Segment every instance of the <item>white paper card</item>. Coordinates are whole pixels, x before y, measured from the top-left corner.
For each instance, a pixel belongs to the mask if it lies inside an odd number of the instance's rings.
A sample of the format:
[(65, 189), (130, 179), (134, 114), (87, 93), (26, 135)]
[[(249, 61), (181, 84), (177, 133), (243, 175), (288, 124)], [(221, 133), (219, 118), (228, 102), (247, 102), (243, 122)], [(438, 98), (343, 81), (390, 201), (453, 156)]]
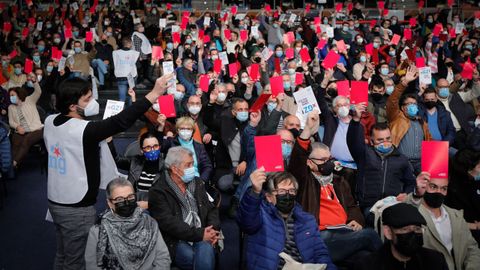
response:
[(281, 14), (279, 18), (280, 23), (281, 22), (284, 22), (286, 17), (286, 14)]
[(65, 69), (66, 59), (65, 57), (62, 57), (59, 62), (58, 65), (58, 71), (63, 71)]
[(252, 26), (251, 28), (251, 32), (252, 36), (256, 36), (255, 37), (259, 36), (258, 28), (257, 24), (256, 26)]
[(43, 22), (41, 21), (39, 22), (37, 22), (37, 24), (36, 28), (38, 31), (42, 31), (43, 26)]
[(236, 14), (235, 19), (238, 20), (243, 20), (246, 16), (247, 15), (243, 13), (241, 14)]
[(172, 32), (180, 32), (180, 26), (178, 25), (172, 25)]
[(267, 47), (262, 51), (262, 58), (266, 61), (273, 55), (273, 51)]
[(166, 61), (162, 63), (163, 70), (163, 74), (167, 74), (172, 73), (174, 72), (174, 68), (173, 61)]
[(165, 28), (166, 26), (166, 19), (164, 18), (160, 18), (159, 21), (159, 27), (161, 28)]
[(128, 84), (130, 89), (133, 89), (135, 86), (135, 81), (132, 75), (130, 74), (128, 74), (127, 77)]
[(210, 24), (210, 19), (211, 21), (210, 17), (204, 17), (203, 25), (205, 26), (209, 26)]
[(133, 20), (134, 24), (139, 24), (141, 22), (140, 19), (141, 18), (134, 18)]
[(420, 84), (429, 85), (432, 83), (432, 77), (431, 68), (429, 67), (421, 67), (423, 68), (419, 68), (419, 82)]
[(119, 113), (123, 110), (124, 106), (124, 102), (120, 101), (112, 100), (107, 100), (107, 101), (104, 114), (102, 119), (106, 119)]
[(222, 62), (222, 66), (223, 64), (224, 66), (229, 64), (229, 62), (228, 57), (226, 52), (220, 52), (219, 54), (219, 58)]
[(119, 0), (115, 0), (114, 3), (115, 6), (118, 6), (119, 4)]
[(292, 14), (294, 13), (290, 14), (289, 21), (290, 22), (292, 23), (295, 22), (297, 16), (295, 15), (297, 14)]
[(329, 26), (327, 27), (326, 28), (326, 33), (329, 38), (333, 38), (334, 36), (334, 31), (333, 27)]
[(457, 23), (455, 26), (455, 33), (458, 34), (462, 33), (464, 28), (464, 23)]
[(308, 113), (309, 113), (315, 110), (319, 112), (320, 112), (320, 108), (319, 107), (311, 86), (309, 86), (298, 92), (293, 93), (295, 100), (297, 104), (297, 111), (296, 116), (300, 119), (302, 128), (304, 127), (306, 122)]
[(75, 2), (71, 4), (71, 5), (74, 10), (75, 11), (79, 9), (78, 4), (79, 3)]

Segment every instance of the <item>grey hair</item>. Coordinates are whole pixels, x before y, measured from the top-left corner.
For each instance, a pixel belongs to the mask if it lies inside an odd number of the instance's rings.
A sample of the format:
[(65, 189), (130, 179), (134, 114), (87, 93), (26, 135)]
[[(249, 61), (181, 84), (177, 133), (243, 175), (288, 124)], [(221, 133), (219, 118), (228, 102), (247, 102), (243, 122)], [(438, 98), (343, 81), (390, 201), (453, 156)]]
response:
[(350, 102), (350, 101), (347, 97), (343, 96), (338, 96), (334, 98), (332, 102), (332, 107), (335, 108), (340, 99), (344, 99)]
[(317, 149), (321, 150), (330, 151), (329, 147), (326, 145), (322, 143), (318, 142), (314, 142), (312, 143), (311, 144), (311, 151), (309, 157), (310, 157), (312, 152)]
[(118, 187), (124, 187), (128, 186), (132, 188), (133, 191), (133, 186), (131, 182), (124, 178), (120, 177), (119, 177), (112, 180), (107, 184), (106, 191), (106, 197), (111, 199), (111, 194), (112, 194), (114, 189)]
[(299, 185), (296, 179), (291, 173), (285, 172), (276, 172), (267, 175), (267, 192), (270, 193), (277, 189), (278, 185), (282, 182), (287, 181), (292, 182), (294, 186), (298, 191)]
[(215, 87), (215, 89), (219, 89), (217, 88), (222, 87), (226, 88), (226, 84), (224, 83), (217, 83)]
[(179, 167), (179, 166), (184, 160), (184, 159), (187, 155), (191, 157), (193, 157), (193, 153), (188, 149), (181, 146), (177, 146), (169, 149), (164, 162), (165, 162), (165, 167), (170, 170), (172, 165), (173, 166)]

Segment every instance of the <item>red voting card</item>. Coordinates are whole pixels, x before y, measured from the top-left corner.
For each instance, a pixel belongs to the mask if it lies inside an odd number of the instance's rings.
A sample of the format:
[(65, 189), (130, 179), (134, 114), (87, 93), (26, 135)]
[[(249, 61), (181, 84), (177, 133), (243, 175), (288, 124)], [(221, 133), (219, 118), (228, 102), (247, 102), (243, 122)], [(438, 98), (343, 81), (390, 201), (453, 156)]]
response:
[(275, 57), (274, 60), (274, 68), (275, 72), (280, 73), (281, 73), (281, 71), (280, 58)]
[(266, 12), (270, 12), (271, 10), (271, 6), (269, 4), (265, 4), (265, 10)]
[(248, 40), (248, 30), (241, 30), (240, 33), (240, 40), (244, 42)]
[(416, 67), (419, 68), (425, 67), (425, 58), (421, 57), (417, 57), (419, 58), (416, 58)]
[(32, 0), (28, 0), (24, 1), (26, 2), (28, 6), (29, 6), (33, 5)]
[(451, 7), (453, 6), (453, 0), (448, 0), (447, 3), (448, 6)]
[(73, 36), (72, 32), (70, 28), (68, 28), (64, 30), (64, 35), (66, 39), (68, 38), (72, 38)]
[(271, 95), (272, 94), (261, 94), (255, 102), (251, 107), (249, 110), (251, 112), (255, 112), (260, 111), (269, 99)]
[(25, 39), (28, 35), (29, 33), (29, 28), (28, 27), (24, 27), (26, 28), (23, 28), (22, 33), (22, 35)]
[(250, 68), (249, 74), (252, 81), (257, 81), (259, 78), (259, 64), (254, 63), (254, 64), (251, 65)]
[(283, 81), (283, 77), (281, 76), (277, 76), (275, 77), (271, 77), (270, 80), (271, 91), (273, 96), (276, 97), (278, 94), (283, 93), (284, 93)]
[(389, 12), (389, 10), (388, 9), (384, 9), (383, 12), (383, 16), (387, 16)]
[(93, 32), (89, 31), (87, 31), (86, 34), (86, 42), (92, 42), (93, 38)]
[(370, 28), (372, 28), (377, 24), (377, 20), (371, 20), (370, 23)]
[(308, 48), (305, 47), (300, 50), (300, 55), (303, 62), (307, 63), (311, 61), (311, 58), (308, 51)]
[(54, 59), (58, 59), (56, 58), (57, 54), (58, 48), (54, 46), (52, 46), (51, 54), (51, 58)]
[(180, 33), (176, 32), (173, 32), (172, 34), (172, 38), (174, 43), (180, 43), (181, 41), (180, 37)]
[(353, 3), (349, 3), (347, 6), (347, 10), (350, 12), (353, 8)]
[(286, 57), (287, 59), (291, 59), (294, 58), (294, 49), (292, 48), (287, 48), (285, 52)]
[(424, 2), (425, 1), (421, 0), (418, 2), (418, 8), (423, 8), (424, 6)]
[(341, 12), (341, 11), (343, 8), (343, 3), (337, 3), (335, 8), (337, 12)]
[(376, 3), (378, 4), (378, 9), (379, 9), (383, 10), (384, 8), (384, 1), (380, 1)]
[(172, 4), (171, 3), (167, 3), (166, 5), (166, 9), (169, 10), (171, 10), (172, 6)]
[(4, 22), (3, 26), (3, 30), (6, 32), (10, 32), (12, 28), (12, 24), (9, 22)]
[(368, 82), (366, 81), (351, 81), (351, 93), (350, 91), (351, 104), (358, 104), (364, 102), (368, 104)]
[(334, 67), (338, 62), (341, 56), (334, 51), (332, 50), (331, 49), (325, 58), (322, 63), (322, 66), (326, 69), (330, 69)]
[(400, 35), (394, 34), (394, 36), (392, 38), (391, 43), (395, 45), (397, 45), (400, 40), (401, 36), (400, 38)]
[(286, 33), (288, 41), (288, 44), (292, 44), (295, 40), (295, 36), (293, 32), (289, 31), (291, 32), (288, 32)]
[(474, 66), (470, 61), (469, 59), (468, 61), (463, 64), (462, 65), (462, 70), (461, 74), (462, 78), (470, 79), (471, 80), (473, 78)]
[(204, 30), (202, 29), (198, 29), (198, 40), (203, 40), (205, 35)]
[(342, 81), (338, 81), (336, 82), (337, 88), (337, 92), (339, 96), (351, 97), (350, 96), (350, 84), (348, 80), (344, 80)]
[(256, 154), (257, 168), (265, 167), (264, 168), (266, 172), (271, 172), (284, 171), (284, 165), (282, 153), (281, 138), (279, 135), (272, 135), (268, 136), (255, 136), (254, 138), (255, 150)]
[(216, 59), (215, 61), (214, 59), (214, 72), (218, 74), (220, 74), (222, 66), (222, 61), (220, 59)]
[(190, 17), (190, 12), (188, 11), (183, 11), (182, 14), (182, 18), (186, 18), (185, 17), (187, 18)]
[(295, 85), (299, 85), (303, 83), (304, 75), (301, 73), (296, 73), (295, 78)]
[(67, 18), (64, 22), (65, 29), (66, 28), (71, 29), (72, 27), (71, 23)]
[(411, 29), (407, 28), (405, 29), (404, 30), (404, 36), (406, 40), (411, 40), (412, 38), (412, 33)]
[(309, 3), (307, 3), (305, 9), (307, 14), (308, 13), (309, 13), (311, 8), (311, 4)]
[(410, 61), (416, 61), (416, 58), (415, 51), (411, 49), (407, 49), (409, 50), (405, 50), (406, 53)]
[(28, 22), (29, 20), (29, 25), (35, 25), (36, 23), (36, 21), (34, 17), (33, 17), (29, 18)]
[(180, 28), (183, 30), (185, 30), (188, 24), (189, 18), (187, 17), (183, 17), (182, 20)]
[(232, 15), (234, 15), (234, 17), (237, 13), (237, 6), (233, 6), (232, 5), (231, 10)]
[(25, 63), (24, 72), (27, 74), (31, 73), (33, 70), (33, 61), (27, 58), (26, 60), (25, 58)]
[(475, 11), (475, 12), (474, 15), (475, 13), (475, 18), (480, 19), (480, 11)]
[(165, 115), (167, 118), (176, 117), (175, 105), (174, 104), (174, 99), (173, 95), (163, 95), (158, 98), (159, 107), (160, 109), (160, 113)]
[(319, 25), (321, 24), (321, 18), (319, 17), (315, 17), (314, 20), (314, 25), (318, 26)]
[(365, 45), (365, 49), (367, 54), (372, 55), (373, 55), (373, 43), (368, 43), (370, 44)]
[(324, 48), (326, 44), (326, 40), (322, 39), (318, 42), (317, 47), (317, 48), (321, 50), (322, 49)]
[(417, 19), (414, 17), (413, 17), (409, 19), (409, 22), (410, 26), (415, 27), (417, 24)]
[(276, 11), (274, 11), (273, 16), (274, 18), (278, 18), (279, 17), (279, 13), (276, 9)]
[(336, 42), (336, 45), (340, 53), (344, 52), (345, 50), (346, 52), (346, 46), (344, 40), (340, 40)]
[(229, 74), (232, 79), (236, 74), (237, 76), (238, 70), (237, 63), (235, 62), (233, 63), (232, 63), (228, 65), (229, 69)]
[(17, 52), (18, 51), (14, 50), (9, 54), (10, 59), (12, 59), (16, 57), (17, 56)]
[(161, 47), (159, 46), (152, 46), (152, 59), (156, 60), (160, 60), (163, 59), (163, 51)]
[(229, 14), (227, 13), (226, 12), (222, 18), (222, 21), (227, 21), (228, 17)]
[(449, 148), (449, 141), (422, 141), (421, 158), (421, 170), (425, 171), (430, 173), (430, 178), (448, 178), (448, 170)]
[(225, 29), (224, 31), (224, 35), (227, 40), (230, 40), (231, 38), (231, 31), (229, 29)]
[(456, 33), (455, 28), (451, 28), (449, 31), (449, 35), (451, 38), (455, 38), (456, 37)]
[(208, 35), (204, 35), (203, 39), (203, 43), (205, 44), (209, 42), (210, 42), (210, 36)]
[(208, 75), (201, 75), (200, 80), (200, 87), (203, 92), (208, 92), (209, 84), (209, 79), (210, 79)]
[(438, 23), (437, 23), (434, 28), (432, 33), (434, 34), (432, 35), (437, 37), (441, 34), (440, 33), (442, 30), (443, 29), (442, 24)]

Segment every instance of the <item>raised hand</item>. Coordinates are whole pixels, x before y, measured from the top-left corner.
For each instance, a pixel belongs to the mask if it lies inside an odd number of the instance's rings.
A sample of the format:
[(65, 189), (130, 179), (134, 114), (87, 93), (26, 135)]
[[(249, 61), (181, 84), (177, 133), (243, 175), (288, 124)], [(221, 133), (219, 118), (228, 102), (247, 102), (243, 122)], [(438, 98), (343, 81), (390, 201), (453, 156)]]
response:
[(250, 126), (255, 127), (257, 127), (261, 119), (261, 113), (257, 111), (258, 112), (254, 112), (250, 113)]
[(416, 181), (416, 192), (415, 192), (417, 196), (423, 196), (426, 190), (427, 185), (429, 180), (430, 180), (430, 173), (426, 172), (422, 172), (417, 176)]
[(254, 192), (258, 194), (261, 192), (263, 184), (264, 183), (266, 182), (266, 173), (264, 168), (262, 165), (262, 167), (256, 170), (250, 175), (250, 179), (252, 183), (252, 188)]

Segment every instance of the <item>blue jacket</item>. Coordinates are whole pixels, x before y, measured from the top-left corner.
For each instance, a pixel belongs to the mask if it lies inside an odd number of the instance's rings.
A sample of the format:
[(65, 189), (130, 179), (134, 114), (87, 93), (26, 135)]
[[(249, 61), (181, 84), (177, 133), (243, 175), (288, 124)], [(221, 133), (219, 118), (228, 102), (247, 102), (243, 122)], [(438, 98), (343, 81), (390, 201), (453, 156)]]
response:
[[(437, 105), (437, 122), (440, 133), (442, 137), (442, 141), (449, 141), (449, 145), (453, 145), (455, 139), (456, 131), (451, 118), (450, 112), (446, 110), (446, 108), (442, 105)], [(419, 111), (419, 116), (426, 122), (428, 122), (428, 112), (426, 108), (422, 106)]]
[[(247, 269), (258, 270), (262, 269), (277, 270), (280, 260), (279, 254), (284, 250), (286, 234), (284, 222), (278, 211), (274, 205), (269, 203), (261, 196), (257, 196), (249, 189), (242, 198), (237, 215), (237, 221), (241, 229), (249, 235), (247, 245)], [(311, 215), (303, 211), (301, 207), (297, 204), (293, 210), (295, 237), (296, 244), (304, 263), (310, 263), (327, 264), (327, 270), (331, 270), (336, 269), (330, 258), (328, 251), (320, 235), (315, 218)]]

